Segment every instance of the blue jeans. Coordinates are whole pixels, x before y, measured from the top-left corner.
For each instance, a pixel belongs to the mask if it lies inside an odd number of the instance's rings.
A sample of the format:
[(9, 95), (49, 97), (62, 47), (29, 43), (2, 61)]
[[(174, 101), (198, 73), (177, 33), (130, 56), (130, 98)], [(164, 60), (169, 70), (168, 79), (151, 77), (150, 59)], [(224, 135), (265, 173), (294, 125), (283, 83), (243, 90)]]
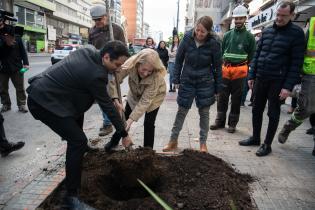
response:
[(174, 71), (175, 63), (174, 62), (170, 62), (169, 61), (168, 66), (169, 76), (170, 74), (169, 79), (170, 87), (171, 87), (173, 83)]
[(111, 121), (110, 120), (106, 114), (107, 113), (102, 112), (103, 118), (103, 126), (108, 126), (112, 125)]

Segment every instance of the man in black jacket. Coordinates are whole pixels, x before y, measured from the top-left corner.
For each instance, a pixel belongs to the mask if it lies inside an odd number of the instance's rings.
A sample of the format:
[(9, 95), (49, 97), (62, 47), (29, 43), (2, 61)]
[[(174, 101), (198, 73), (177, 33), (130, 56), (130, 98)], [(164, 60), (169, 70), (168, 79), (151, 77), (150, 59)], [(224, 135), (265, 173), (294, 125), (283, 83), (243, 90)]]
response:
[(45, 71), (29, 80), (30, 86), (26, 89), (29, 95), (28, 100), (28, 107), (34, 118), (41, 121), (63, 138), (67, 140), (66, 163), (66, 183), (67, 191), (66, 204), (69, 209), (81, 209), (80, 207), (87, 206), (83, 202), (79, 201), (77, 197), (81, 179), (81, 164), (84, 153), (87, 151), (87, 138), (82, 129), (82, 121), (84, 113), (91, 107), (95, 100), (109, 117), (115, 128), (122, 136), (124, 146), (130, 146), (131, 142), (122, 120), (106, 90), (109, 72), (118, 71), (119, 67), (123, 64), (129, 55), (126, 46), (121, 41), (112, 41), (107, 43), (101, 51), (96, 50), (92, 45), (75, 51), (60, 62), (50, 67)]
[(1, 59), (0, 76), (0, 93), (1, 101), (2, 105), (1, 112), (5, 112), (11, 110), (11, 102), (8, 90), (9, 88), (9, 80), (11, 80), (13, 84), (16, 89), (16, 94), (18, 109), (20, 112), (24, 113), (28, 112), (25, 106), (26, 104), (26, 95), (24, 85), (24, 74), (19, 72), (23, 68), (29, 68), (29, 63), (26, 51), (23, 44), (22, 40), (20, 36), (16, 36), (13, 34), (7, 33), (3, 33), (5, 34), (0, 35), (4, 43), (3, 47), (1, 48), (0, 55)]
[(283, 1), (279, 3), (276, 14), (276, 19), (273, 26), (267, 28), (263, 31), (262, 36), (258, 42), (257, 50), (251, 64), (251, 69), (248, 78), (248, 86), (252, 89), (255, 80), (255, 88), (252, 114), (253, 136), (247, 139), (240, 141), (239, 144), (243, 146), (260, 145), (260, 137), (264, 108), (268, 100), (268, 114), (269, 120), (267, 132), (264, 143), (260, 147), (256, 153), (257, 156), (263, 156), (268, 155), (271, 151), (271, 145), (279, 123), (281, 101), (285, 100), (294, 86), (299, 80), (300, 70), (303, 64), (304, 54), (305, 38), (303, 30), (291, 22), (294, 15), (295, 4), (289, 1)]

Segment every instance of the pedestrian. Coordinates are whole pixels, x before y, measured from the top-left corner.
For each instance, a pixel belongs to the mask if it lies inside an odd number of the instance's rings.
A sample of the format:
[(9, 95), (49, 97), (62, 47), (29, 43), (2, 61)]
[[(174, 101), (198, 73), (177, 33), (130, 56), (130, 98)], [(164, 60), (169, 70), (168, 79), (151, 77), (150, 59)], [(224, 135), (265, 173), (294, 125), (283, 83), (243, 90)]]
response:
[(228, 109), (229, 101), (231, 95), (231, 107), (228, 119), (228, 127), (227, 131), (233, 134), (236, 130), (236, 126), (239, 120), (244, 81), (246, 80), (248, 69), (248, 64), (251, 60), (255, 51), (256, 46), (254, 37), (246, 28), (245, 23), (247, 19), (248, 11), (246, 7), (239, 5), (233, 11), (232, 17), (234, 18), (235, 28), (225, 33), (222, 43), (223, 63), (222, 71), (223, 91), (218, 95), (217, 108), (217, 115), (214, 124), (210, 126), (210, 130), (215, 130), (225, 128), (226, 118), (226, 113)]
[[(277, 7), (276, 16), (273, 26), (263, 29), (262, 36), (258, 42), (257, 50), (251, 63), (248, 79), (248, 86), (252, 89), (255, 80), (254, 103), (253, 101), (252, 117), (253, 135), (247, 139), (243, 140), (238, 143), (242, 146), (256, 145), (261, 147), (256, 152), (256, 156), (267, 156), (272, 150), (271, 145), (279, 123), (280, 111), (281, 102), (288, 97), (294, 85), (298, 83), (303, 62), (305, 37), (302, 29), (290, 22), (294, 15), (295, 4), (290, 1), (281, 1)], [(268, 114), (269, 120), (266, 137), (263, 144), (260, 146), (260, 138), (264, 109), (268, 100)]]
[(168, 65), (169, 79), (170, 87), (169, 92), (176, 92), (176, 88), (173, 85), (174, 70), (175, 64), (175, 60), (177, 52), (178, 47), (180, 42), (180, 40), (177, 34), (176, 33), (173, 37), (172, 41), (172, 45), (170, 49), (169, 47), (169, 53), (168, 51), (169, 59)]
[[(145, 114), (144, 123), (144, 142), (143, 146), (153, 148), (154, 144), (155, 128), (155, 122), (157, 114), (166, 94), (166, 84), (164, 78), (166, 74), (166, 70), (159, 57), (158, 53), (151, 49), (144, 49), (130, 58), (123, 64), (122, 69), (117, 75), (119, 82), (122, 83), (124, 78), (128, 77), (129, 93), (128, 91), (127, 102), (124, 111), (127, 126), (126, 127), (127, 131), (131, 127), (132, 123), (139, 120), (139, 118)], [(111, 95), (114, 100), (116, 107), (120, 107), (121, 112), (123, 111), (122, 106), (118, 99), (118, 95), (116, 86), (112, 80), (110, 83), (110, 91)], [(113, 147), (117, 146), (121, 138), (120, 134), (115, 132), (110, 142), (105, 145), (105, 150), (110, 151)]]
[(108, 94), (104, 89), (107, 84), (109, 72), (118, 71), (129, 55), (126, 45), (119, 41), (111, 41), (106, 43), (101, 51), (96, 50), (92, 45), (79, 49), (72, 53), (64, 59), (40, 74), (29, 79), (30, 86), (26, 89), (29, 95), (28, 100), (28, 106), (30, 111), (34, 118), (41, 121), (49, 127), (61, 137), (67, 141), (66, 162), (66, 174), (65, 181), (67, 192), (64, 203), (66, 209), (85, 209), (87, 205), (79, 200), (78, 196), (81, 180), (81, 167), (84, 153), (88, 150), (87, 142), (88, 140), (82, 128), (82, 121), (84, 113), (92, 106), (95, 100), (100, 106), (102, 110), (108, 115), (116, 130), (123, 138), (123, 145), (127, 147), (132, 143), (122, 120), (111, 99)]
[[(93, 6), (90, 11), (90, 13), (94, 22), (95, 22), (95, 26), (92, 27), (89, 32), (89, 44), (95, 45), (96, 49), (102, 49), (107, 42), (111, 40), (110, 36), (108, 16), (106, 12), (106, 7), (102, 5), (96, 5), (98, 6)], [(101, 128), (100, 129), (99, 136), (105, 136), (113, 132), (113, 128), (112, 124), (107, 115), (103, 112), (102, 111), (103, 119), (103, 124)], [(113, 32), (114, 38), (114, 40), (118, 40), (121, 41), (127, 45), (123, 29), (118, 25), (114, 23), (112, 23)], [(109, 76), (109, 80), (110, 80), (114, 79), (110, 73)]]
[(309, 118), (309, 123), (310, 121), (311, 128), (307, 129), (306, 134), (312, 135), (315, 134), (315, 113), (313, 114), (311, 114)]
[(154, 49), (155, 49), (155, 43), (152, 37), (147, 37), (147, 38), (145, 42), (145, 46), (144, 44), (143, 49), (147, 48)]
[[(315, 114), (315, 94), (314, 96), (315, 84), (315, 36), (314, 31), (315, 33), (315, 17), (311, 17), (309, 30), (307, 34), (307, 44), (303, 68), (303, 74), (301, 84), (301, 89), (300, 93), (298, 97), (297, 106), (290, 118), (284, 125), (278, 136), (278, 141), (283, 144), (287, 141), (290, 133), (302, 124), (303, 120)], [(314, 146), (312, 153), (315, 157), (315, 141)], [(315, 134), (313, 133), (314, 142), (315, 140)]]
[(221, 88), (222, 72), (221, 44), (217, 36), (212, 30), (213, 22), (210, 16), (204, 16), (198, 19), (194, 28), (185, 33), (184, 37), (179, 46), (177, 52), (174, 71), (174, 77), (173, 82), (176, 88), (179, 87), (177, 100), (178, 108), (169, 143), (163, 148), (164, 152), (175, 150), (178, 144), (178, 137), (187, 114), (192, 105), (192, 104), (195, 99), (200, 117), (200, 152), (207, 152), (207, 147), (206, 143), (209, 129), (209, 111), (210, 107), (215, 101), (215, 95), (218, 94)]
[(167, 50), (165, 41), (160, 41), (156, 50), (157, 51), (160, 58), (162, 62), (166, 69), (167, 69), (168, 65), (169, 57), (168, 52), (168, 48)]
[(0, 56), (1, 65), (0, 66), (0, 96), (2, 105), (1, 112), (6, 112), (11, 110), (11, 102), (9, 94), (9, 79), (12, 82), (16, 90), (16, 96), (18, 111), (22, 113), (27, 113), (28, 111), (26, 107), (26, 95), (24, 85), (24, 74), (19, 71), (23, 68), (29, 68), (29, 63), (27, 54), (21, 38), (20, 36), (14, 34), (13, 29), (8, 31), (4, 31), (0, 36), (3, 41), (3, 46), (1, 47)]

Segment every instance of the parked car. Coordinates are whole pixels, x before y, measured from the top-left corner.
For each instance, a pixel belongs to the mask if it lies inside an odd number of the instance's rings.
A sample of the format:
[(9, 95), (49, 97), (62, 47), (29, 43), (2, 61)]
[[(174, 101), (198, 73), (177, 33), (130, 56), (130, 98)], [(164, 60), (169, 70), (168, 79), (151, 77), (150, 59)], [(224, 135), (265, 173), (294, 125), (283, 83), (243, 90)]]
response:
[(53, 54), (51, 56), (51, 63), (54, 64), (61, 60), (67, 56), (72, 52), (80, 48), (80, 45), (63, 45), (63, 47), (55, 49)]

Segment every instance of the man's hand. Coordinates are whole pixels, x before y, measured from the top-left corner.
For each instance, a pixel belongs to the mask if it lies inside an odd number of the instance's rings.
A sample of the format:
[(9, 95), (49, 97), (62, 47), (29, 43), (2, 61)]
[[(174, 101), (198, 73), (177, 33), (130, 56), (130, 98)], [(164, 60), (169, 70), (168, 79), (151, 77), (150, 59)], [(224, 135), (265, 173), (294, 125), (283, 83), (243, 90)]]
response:
[(291, 92), (289, 90), (285, 89), (281, 89), (281, 91), (279, 95), (280, 99), (280, 100), (284, 100), (288, 97), (289, 97)]
[(130, 131), (129, 130), (131, 126), (134, 121), (133, 120), (129, 118), (126, 122), (126, 129), (125, 127), (126, 131)]
[(29, 69), (29, 65), (23, 65), (23, 68), (25, 68)]
[(248, 85), (250, 89), (253, 89), (254, 84), (254, 80), (248, 80)]
[(133, 143), (129, 135), (125, 137), (122, 139), (122, 145), (126, 148), (128, 148), (132, 146), (133, 144)]
[(120, 103), (118, 99), (114, 99), (114, 104), (117, 110), (120, 114), (121, 116), (124, 112), (124, 108), (122, 104)]

